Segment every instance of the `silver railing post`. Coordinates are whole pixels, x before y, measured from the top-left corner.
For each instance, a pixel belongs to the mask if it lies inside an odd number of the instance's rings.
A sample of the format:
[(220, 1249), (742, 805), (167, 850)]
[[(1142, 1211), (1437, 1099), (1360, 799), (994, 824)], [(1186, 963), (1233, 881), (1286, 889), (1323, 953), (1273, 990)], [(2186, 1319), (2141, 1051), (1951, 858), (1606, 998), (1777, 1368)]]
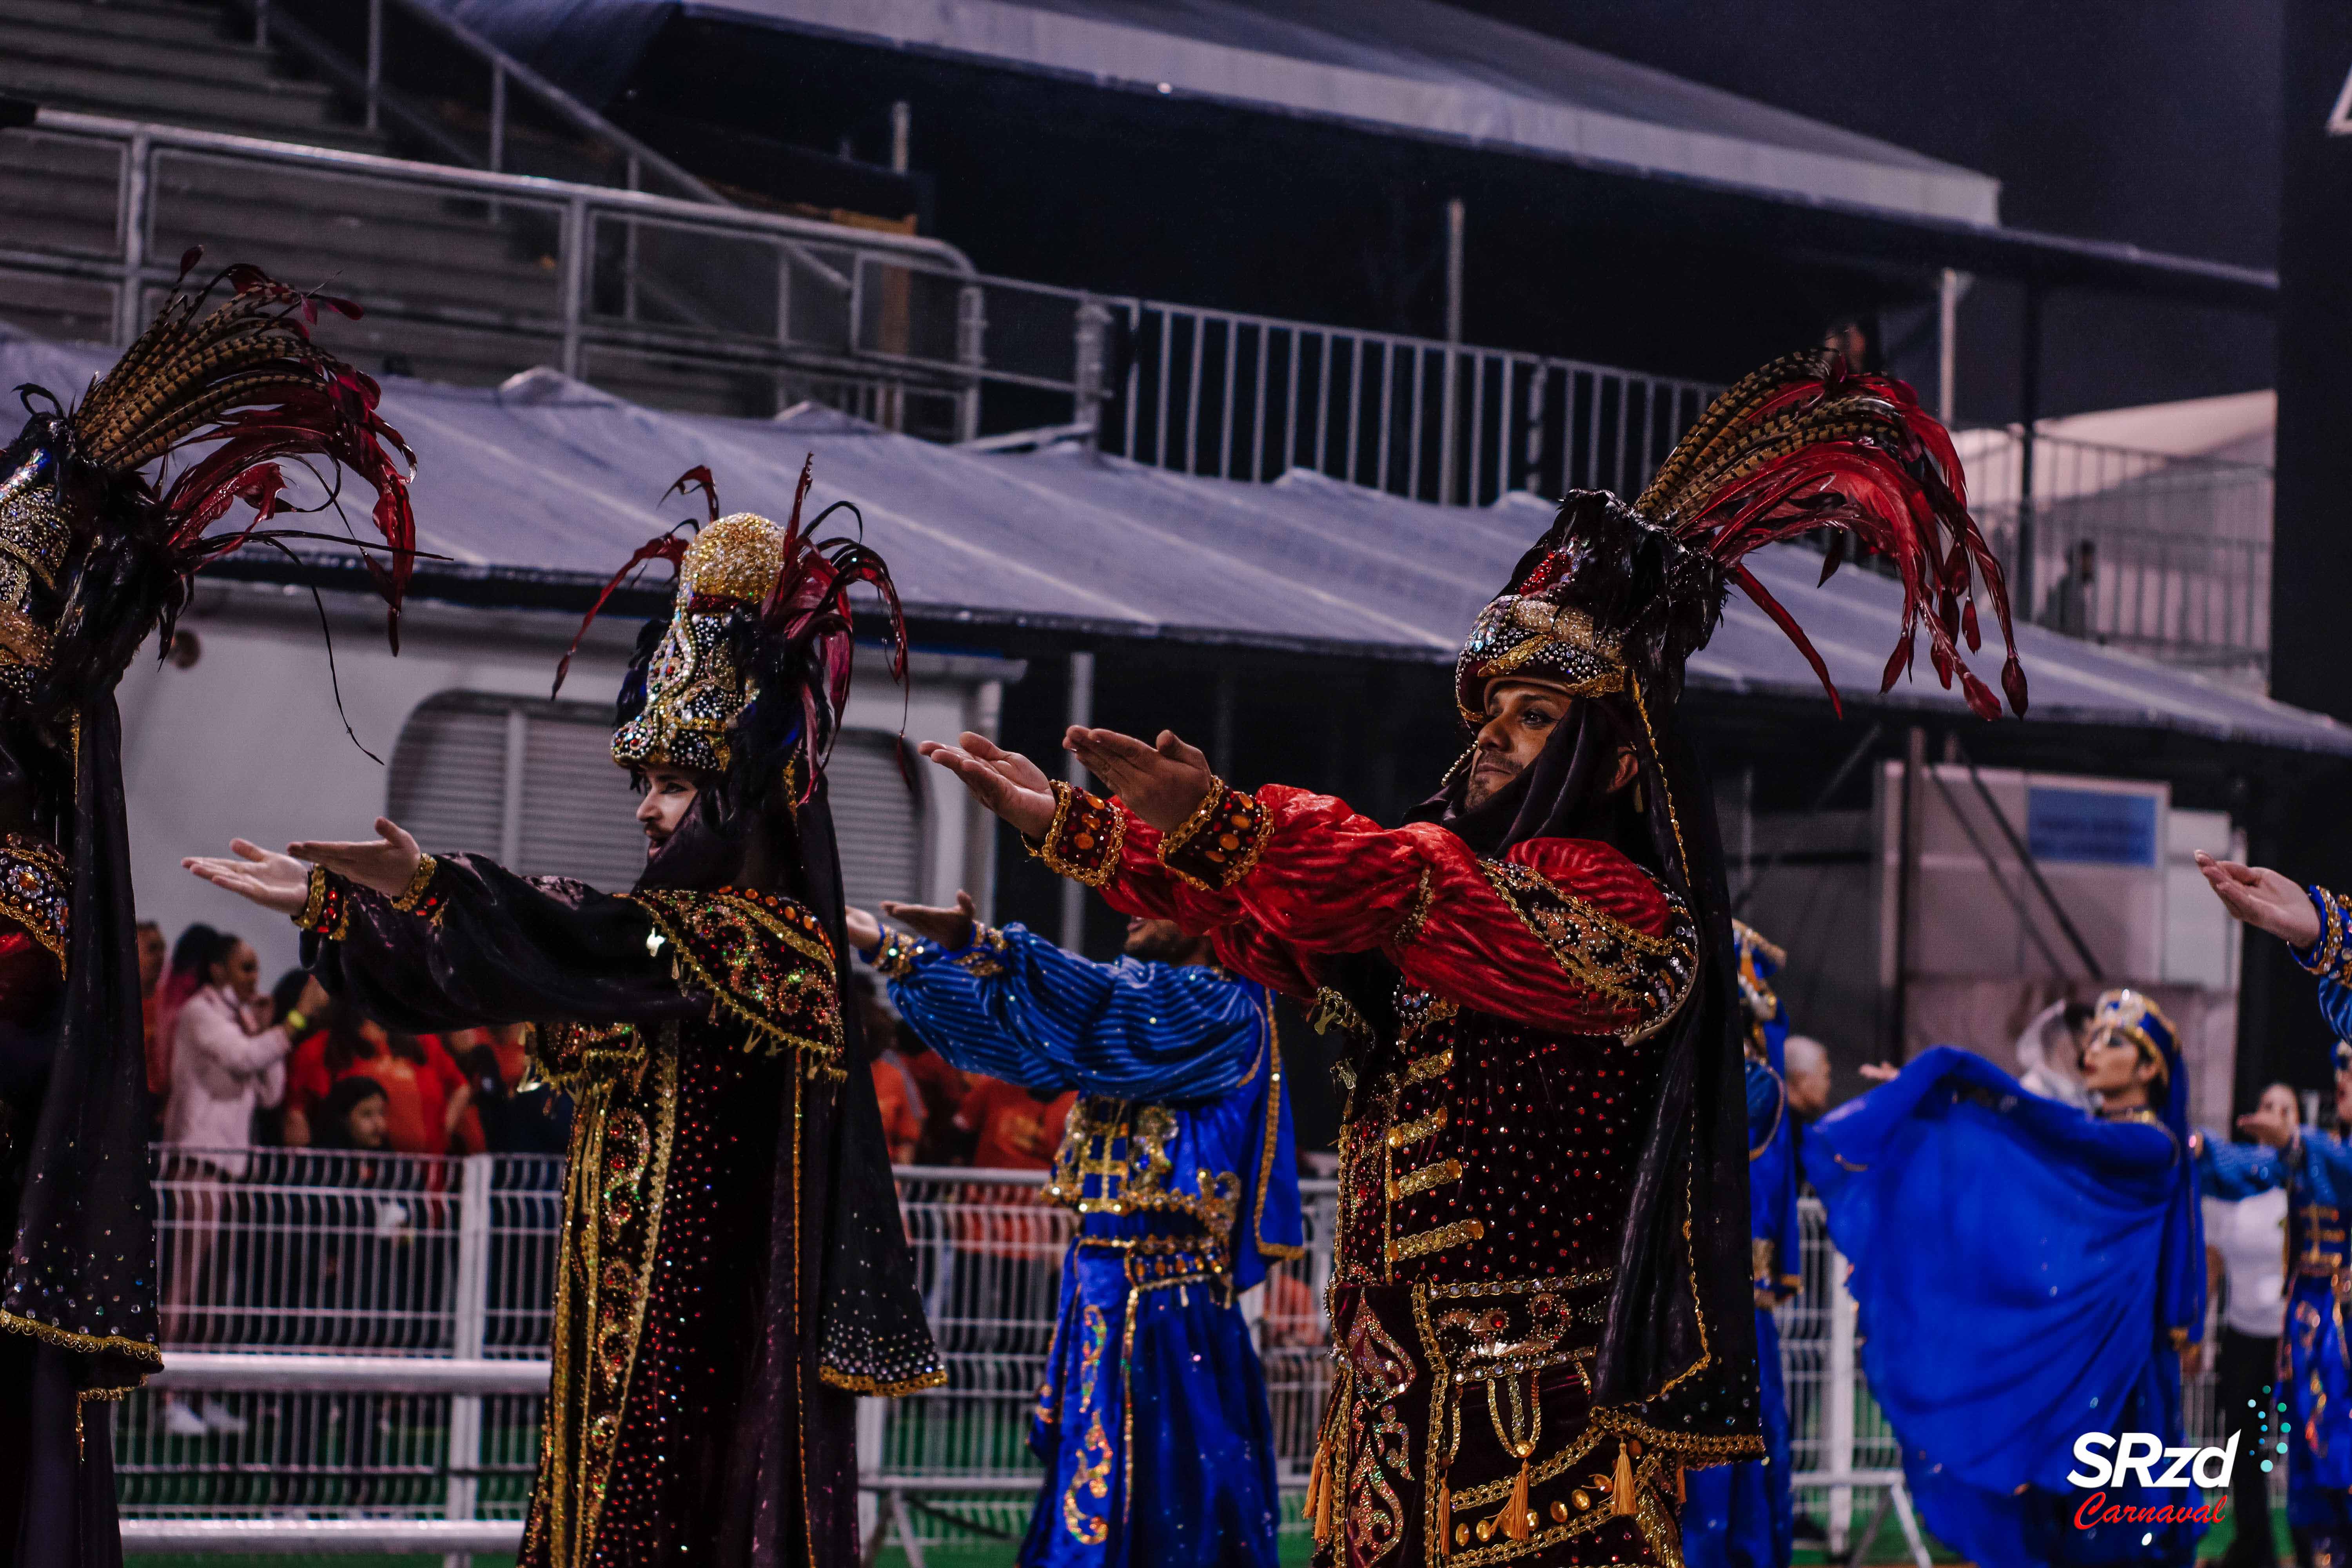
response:
[(383, 75), (383, 0), (368, 0), (365, 85), (364, 128), (373, 134), (380, 129), (380, 101)]
[[(1855, 1424), (1858, 1387), (1856, 1354), (1856, 1305), (1846, 1287), (1847, 1261), (1832, 1246), (1827, 1266), (1830, 1300), (1828, 1363), (1822, 1393), (1826, 1430), (1821, 1465), (1833, 1475), (1850, 1473), (1854, 1469)], [(1830, 1489), (1827, 1506), (1828, 1554), (1835, 1559), (1847, 1550), (1853, 1494), (1852, 1487), (1836, 1487)]]
[(508, 78), (503, 57), (496, 57), (491, 63), (490, 102), (488, 139), (488, 167), (492, 173), (503, 172), (508, 106)]
[(121, 245), (121, 279), (116, 303), (114, 342), (125, 347), (138, 336), (143, 314), (143, 273), (151, 217), (152, 144), (143, 129), (132, 132), (124, 153), (118, 216)]
[[(478, 1361), (485, 1353), (494, 1155), (470, 1154), (464, 1161), (459, 1208), (455, 1295), (455, 1355), (461, 1360)], [(478, 1394), (452, 1395), (448, 1427), (446, 1517), (453, 1521), (470, 1521), (476, 1517), (479, 1487), (478, 1472), (481, 1459), (482, 1397)], [(470, 1568), (471, 1554), (455, 1552), (445, 1556), (445, 1568)]]
[(1099, 429), (1106, 358), (1107, 336), (1111, 319), (1110, 311), (1099, 301), (1088, 296), (1081, 300), (1075, 313), (1073, 380), (1074, 385), (1073, 422), (1085, 426), (1091, 431)]
[(984, 291), (978, 284), (968, 284), (960, 289), (957, 344), (959, 363), (968, 373), (964, 387), (958, 395), (957, 439), (972, 440), (980, 435), (982, 379), (979, 374), (984, 363), (984, 349), (987, 322)]
[(562, 372), (577, 380), (583, 375), (583, 332), (587, 308), (590, 227), (585, 198), (574, 195), (565, 204), (560, 241), (562, 335)]

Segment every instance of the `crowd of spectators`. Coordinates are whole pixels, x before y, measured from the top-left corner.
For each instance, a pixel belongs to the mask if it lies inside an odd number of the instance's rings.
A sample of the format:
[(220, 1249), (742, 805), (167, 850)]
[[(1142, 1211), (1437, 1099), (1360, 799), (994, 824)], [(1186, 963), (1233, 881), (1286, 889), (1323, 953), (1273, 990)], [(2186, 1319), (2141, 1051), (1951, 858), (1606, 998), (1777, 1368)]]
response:
[[(231, 1181), (244, 1175), (253, 1147), (371, 1150), (417, 1155), (561, 1152), (568, 1133), (568, 1109), (553, 1092), (529, 1080), (527, 1026), (464, 1029), (441, 1035), (394, 1033), (338, 1005), (307, 971), (290, 970), (265, 992), (257, 952), (235, 933), (193, 923), (168, 945), (158, 924), (138, 928), (148, 1085), (157, 1105), (157, 1141), (176, 1149), (205, 1151), (203, 1163)], [(863, 1016), (871, 1072), (894, 1163), (1046, 1171), (1059, 1144), (1075, 1093), (1042, 1091), (958, 1070), (931, 1050), (897, 1016), (868, 972), (851, 976)]]
[(194, 923), (167, 947), (160, 927), (150, 921), (138, 928), (148, 1085), (157, 1108), (159, 1142), (191, 1154), (229, 1180), (244, 1175), (255, 1146), (377, 1151), (413, 1155), (561, 1152), (568, 1133), (568, 1108), (552, 1091), (528, 1080), (526, 1027), (473, 1028), (439, 1035), (395, 1034), (336, 1005), (310, 973), (293, 969), (263, 992), (256, 950), (234, 933)]

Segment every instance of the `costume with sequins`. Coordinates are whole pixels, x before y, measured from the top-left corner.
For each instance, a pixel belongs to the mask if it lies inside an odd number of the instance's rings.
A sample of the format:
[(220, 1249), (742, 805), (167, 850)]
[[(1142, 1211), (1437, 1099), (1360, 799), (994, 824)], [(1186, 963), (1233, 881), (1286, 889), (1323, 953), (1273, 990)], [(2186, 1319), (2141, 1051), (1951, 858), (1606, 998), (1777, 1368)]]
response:
[[(1937, 673), (1990, 718), (2000, 703), (1968, 669), (1953, 628), (1974, 646), (1973, 576), (1980, 571), (2006, 626), (2000, 574), (1966, 508), (1957, 455), (1908, 390), (1811, 351), (1767, 364), (1709, 405), (1637, 500), (1574, 490), (1475, 621), (1456, 661), (1455, 704), (1476, 745), (1402, 827), (1383, 828), (1335, 799), (1274, 784), (1248, 794), (1212, 780), (1192, 813), (1163, 836), (1126, 807), (1061, 786), (1037, 854), (1122, 909), (1210, 936), (1225, 967), (1317, 1004), (1319, 1022), (1344, 1036), (1339, 1215), (1329, 1304), (1337, 1368), (1308, 1489), (1318, 1562), (1338, 1567), (1682, 1562), (1675, 1515), (1687, 1469), (1760, 1454), (1744, 1091), (1725, 873), (1708, 788), (1677, 713), (1683, 675), (1738, 585), (1810, 655), (1802, 632), (1740, 563), (1759, 545), (1825, 529), (1891, 560), (1907, 604), (1890, 682), (1924, 628)], [(1532, 761), (1515, 749), (1537, 707), (1503, 707), (1508, 688), (1528, 688), (1545, 718)], [(2002, 682), (2021, 711), (2026, 686), (2011, 655)]]
[[(854, 1476), (803, 1474), (798, 1447), (801, 1425), (845, 1418), (853, 1393), (902, 1393), (942, 1379), (908, 1276), (861, 1281), (883, 1300), (825, 1289), (826, 1152), (849, 1106), (832, 949), (821, 924), (791, 900), (730, 890), (607, 895), (560, 879), (522, 879), (475, 856), (434, 857), (413, 898), (392, 901), (320, 873), (305, 955), (332, 989), (391, 1028), (419, 1032), (481, 1023), (537, 1023), (536, 1071), (576, 1097), (554, 1317), (554, 1378), (522, 1560), (529, 1566), (732, 1562), (746, 1549), (754, 1499), (744, 1468), (751, 1459), (814, 1512), (854, 1498)], [(803, 1329), (798, 1344), (768, 1342), (772, 1297)], [(797, 1233), (771, 1234), (778, 1212), (798, 1220)], [(892, 1214), (876, 1241), (900, 1242)]]
[[(2279, 1397), (2289, 1406), (2284, 1416), (2289, 1523), (2310, 1539), (2315, 1563), (2325, 1556), (2335, 1568), (2352, 1561), (2352, 1350), (2347, 1350), (2343, 1302), (2352, 1294), (2352, 1248), (2347, 1248), (2347, 1215), (2352, 1215), (2352, 1143), (2305, 1127), (2285, 1151), (2231, 1143), (2208, 1131), (2201, 1137), (2198, 1170), (2205, 1194), (2231, 1200), (2277, 1187), (2288, 1193), (2286, 1258), (2288, 1289), (2280, 1348)], [(2352, 965), (2347, 960), (2352, 920), (2341, 897), (2315, 886), (2307, 891), (2322, 922), (2318, 940), (2293, 956), (2316, 978), (2320, 1009), (2339, 1041), (2352, 1037)], [(2338, 1069), (2352, 1066), (2352, 1048), (2336, 1046)]]
[(655, 768), (692, 778), (696, 789), (625, 896), (562, 879), (525, 879), (474, 856), (425, 857), (399, 897), (386, 899), (314, 868), (302, 924), (309, 957), (331, 987), (397, 1030), (536, 1023), (536, 1070), (576, 1096), (553, 1325), (552, 1381), (521, 1562), (525, 1567), (826, 1568), (857, 1558), (856, 1395), (898, 1395), (946, 1381), (918, 1296), (870, 1074), (845, 1069), (862, 1058), (857, 1019), (841, 1009), (844, 908), (823, 763), (847, 692), (852, 644), (847, 590), (866, 582), (896, 608), (886, 569), (854, 539), (815, 540), (801, 524), (806, 468), (787, 523), (719, 511), (708, 471), (688, 476), (709, 494), (710, 518), (688, 542), (668, 531), (638, 552), (678, 565), (673, 617), (645, 628), (616, 705), (614, 761), (642, 778)]
[[(382, 541), (354, 535), (386, 605), (394, 646), (413, 537), (400, 437), (379, 416), (376, 384), (310, 342), (318, 305), (356, 316), (357, 307), (280, 286), (249, 266), (236, 266), (197, 287), (175, 287), (152, 321), (105, 374), (85, 386), (16, 388), (28, 418), (0, 452), (0, 1553), (16, 1568), (119, 1568), (121, 1555), (105, 1401), (122, 1398), (161, 1366), (152, 1130), (116, 688), (134, 656), (167, 651), (196, 573), (242, 546), (270, 538), (293, 466), (310, 469), (362, 519), (362, 488), (374, 491), (372, 517)], [(183, 257), (181, 286), (203, 253)]]
[(2084, 1434), (2150, 1434), (2173, 1449), (2184, 1443), (2179, 1352), (2203, 1331), (2206, 1277), (2201, 1216), (2188, 1143), (2186, 1074), (2174, 1030), (2151, 1001), (2127, 989), (2101, 997), (2091, 1027), (2123, 1038), (2163, 1071), (2148, 1089), (2155, 1104), (2102, 1118), (2029, 1092), (1987, 1059), (1948, 1046), (1924, 1052), (1897, 1076), (1809, 1126), (1801, 1144), (1806, 1173), (1824, 1202), (1831, 1236), (1851, 1267), (1864, 1372), (1900, 1444), (1906, 1476), (1924, 1524), (1950, 1548), (1984, 1565), (2187, 1563), (2205, 1526), (2200, 1492), (2121, 1478), (2096, 1491), (2078, 1486)]
[(1748, 1024), (1747, 1088), (1751, 1235), (1754, 1262), (1755, 1315), (1764, 1457), (1692, 1472), (1681, 1517), (1685, 1556), (1693, 1568), (1787, 1568), (1793, 1550), (1793, 1508), (1790, 1491), (1790, 1420), (1774, 1309), (1802, 1289), (1798, 1211), (1797, 1126), (1787, 1101), (1785, 1051), (1790, 1019), (1772, 983), (1786, 956), (1753, 929), (1734, 921), (1741, 999)]
[[(1332, 1562), (1377, 1560), (1485, 1562), (1543, 1553), (1559, 1562), (1673, 1556), (1674, 1460), (1752, 1448), (1733, 1415), (1707, 1438), (1637, 1452), (1633, 1427), (1605, 1430), (1592, 1422), (1590, 1381), (1643, 1125), (1656, 1099), (1657, 1061), (1644, 1041), (1685, 1002), (1696, 969), (1693, 927), (1679, 902), (1618, 852), (1597, 843), (1537, 839), (1489, 862), (1434, 825), (1386, 832), (1329, 798), (1270, 785), (1251, 795), (1223, 790), (1206, 826), (1173, 847), (1118, 804), (1076, 794), (1042, 850), (1050, 864), (1087, 873), (1116, 909), (1208, 930), (1226, 967), (1304, 998), (1318, 994), (1318, 974), (1340, 955), (1370, 948), (1394, 958), (1403, 978), (1396, 1059), (1355, 1088), (1340, 1140), (1340, 1204), (1330, 1300), (1339, 1381), (1324, 1421), (1314, 1502)], [(1222, 837), (1247, 843), (1241, 876), (1204, 858)], [(1517, 1505), (1539, 1522), (1505, 1534), (1497, 1523)]]
[(1029, 1568), (1273, 1568), (1278, 1515), (1273, 1428), (1259, 1361), (1237, 1294), (1263, 1282), (1270, 1262), (1304, 1251), (1295, 1151), (1270, 1000), (1264, 986), (1204, 964), (1086, 961), (1016, 925), (980, 929), (960, 951), (892, 935), (874, 957), (903, 1016), (924, 1041), (955, 1066), (1040, 1089), (1080, 1091), (1045, 1192), (1081, 1215), (1062, 1274), (1060, 1309), (1030, 1442), (1049, 1469), (1019, 1560)]

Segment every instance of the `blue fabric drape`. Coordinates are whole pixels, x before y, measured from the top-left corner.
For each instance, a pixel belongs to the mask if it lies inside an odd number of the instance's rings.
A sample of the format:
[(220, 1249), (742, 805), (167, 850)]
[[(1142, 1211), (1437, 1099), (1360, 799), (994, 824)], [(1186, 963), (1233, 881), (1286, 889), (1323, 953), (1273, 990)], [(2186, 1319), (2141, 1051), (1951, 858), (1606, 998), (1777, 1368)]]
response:
[[(2168, 1331), (2201, 1327), (2204, 1289), (2201, 1221), (2186, 1152), (2185, 1079), (2175, 1051), (2163, 1123), (2105, 1121), (2025, 1091), (2007, 1073), (1969, 1052), (1937, 1047), (1885, 1084), (1823, 1118), (1804, 1139), (1804, 1169), (1825, 1201), (1832, 1237), (1852, 1264), (1864, 1371), (1899, 1439), (1916, 1495), (1931, 1530), (1981, 1563), (2185, 1561), (2196, 1525), (2076, 1531), (2068, 1516), (2085, 1494), (2067, 1483), (2075, 1438), (2084, 1432), (2147, 1431), (2179, 1443), (2179, 1377)], [(2194, 1491), (2144, 1491), (2111, 1489), (2110, 1501), (2132, 1507), (2194, 1506)]]

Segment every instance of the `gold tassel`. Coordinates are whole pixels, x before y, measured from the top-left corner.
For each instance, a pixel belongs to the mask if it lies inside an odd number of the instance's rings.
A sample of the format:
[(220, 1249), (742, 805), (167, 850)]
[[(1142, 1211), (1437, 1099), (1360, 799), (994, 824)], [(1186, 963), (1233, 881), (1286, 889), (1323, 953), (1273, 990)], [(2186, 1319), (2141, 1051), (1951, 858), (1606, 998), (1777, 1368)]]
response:
[(1524, 1458), (1511, 1492), (1504, 1521), (1504, 1533), (1512, 1541), (1526, 1542), (1531, 1533), (1528, 1522), (1529, 1506), (1529, 1465)]
[(1452, 1549), (1452, 1527), (1450, 1488), (1444, 1479), (1440, 1477), (1437, 1502), (1437, 1542), (1440, 1557), (1450, 1556)]
[(1677, 1508), (1681, 1507), (1685, 1502), (1685, 1475), (1684, 1467), (1677, 1462), (1675, 1471), (1675, 1492)]
[(1328, 1490), (1329, 1482), (1327, 1462), (1328, 1443), (1318, 1443), (1311, 1465), (1307, 1508), (1310, 1519), (1313, 1539), (1319, 1543), (1328, 1537), (1330, 1524)]
[(1629, 1441), (1621, 1438), (1612, 1485), (1612, 1515), (1630, 1518), (1635, 1514), (1633, 1473)]

